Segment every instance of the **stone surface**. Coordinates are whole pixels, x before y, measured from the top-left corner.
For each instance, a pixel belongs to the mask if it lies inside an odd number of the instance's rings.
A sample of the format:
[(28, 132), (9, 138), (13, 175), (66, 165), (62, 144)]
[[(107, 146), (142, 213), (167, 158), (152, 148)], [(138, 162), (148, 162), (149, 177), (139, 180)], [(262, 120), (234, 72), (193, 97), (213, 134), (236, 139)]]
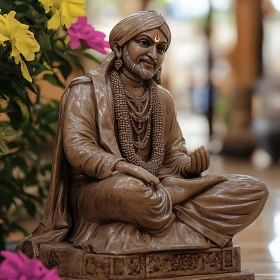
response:
[[(194, 250), (174, 251), (140, 254), (116, 256), (112, 255), (88, 254), (83, 250), (73, 248), (70, 244), (64, 243), (58, 243), (54, 244), (42, 244), (40, 247), (39, 257), (47, 268), (57, 267), (60, 276), (71, 279), (71, 278), (100, 280), (109, 279), (162, 279), (165, 277), (175, 277), (195, 275), (203, 275), (212, 274), (211, 278), (200, 278), (203, 279), (213, 279), (217, 273), (222, 277), (227, 271), (226, 277), (231, 272), (240, 272), (240, 251), (239, 246), (235, 246), (222, 249), (218, 248), (214, 248), (203, 250)], [(219, 279), (253, 279), (255, 278), (216, 278)], [(195, 278), (185, 278), (189, 280)]]

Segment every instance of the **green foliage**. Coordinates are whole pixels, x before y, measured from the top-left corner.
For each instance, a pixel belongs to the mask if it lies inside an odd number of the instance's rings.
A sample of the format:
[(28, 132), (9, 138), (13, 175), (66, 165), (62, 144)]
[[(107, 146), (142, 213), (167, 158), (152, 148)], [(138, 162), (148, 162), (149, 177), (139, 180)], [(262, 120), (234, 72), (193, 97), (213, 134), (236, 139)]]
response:
[(81, 48), (74, 51), (70, 49), (70, 43), (65, 31), (62, 27), (59, 31), (47, 30), (47, 22), (51, 15), (46, 13), (40, 3), (36, 0), (0, 0), (1, 13), (8, 13), (12, 10), (16, 11), (16, 19), (22, 23), (28, 25), (40, 45), (40, 50), (36, 55), (34, 61), (25, 61), (33, 81), (32, 84), (22, 77), (20, 65), (16, 65), (13, 58), (11, 58), (11, 45), (0, 46), (0, 112), (1, 116), (5, 115), (7, 120), (0, 122), (0, 250), (4, 248), (6, 239), (10, 232), (20, 230), (26, 234), (25, 230), (19, 226), (18, 221), (23, 209), (33, 218), (37, 212), (37, 206), (43, 203), (48, 190), (51, 165), (40, 158), (39, 144), (55, 137), (56, 123), (58, 118), (59, 102), (54, 100), (42, 102), (42, 98), (40, 92), (39, 77), (58, 87), (65, 88), (65, 81), (71, 73), (74, 66), (84, 70), (76, 54), (82, 54), (95, 61), (97, 59), (83, 52), (86, 50)]

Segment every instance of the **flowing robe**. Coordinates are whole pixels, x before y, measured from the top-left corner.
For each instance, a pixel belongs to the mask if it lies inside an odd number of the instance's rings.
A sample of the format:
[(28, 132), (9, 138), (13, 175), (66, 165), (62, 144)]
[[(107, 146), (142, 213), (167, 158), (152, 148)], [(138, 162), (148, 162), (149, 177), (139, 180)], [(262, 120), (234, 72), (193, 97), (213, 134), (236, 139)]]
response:
[[(46, 212), (43, 221), (28, 239), (36, 243), (53, 241), (58, 242), (70, 239), (74, 246), (90, 250), (96, 253), (113, 254), (125, 254), (163, 250), (206, 248), (217, 246), (224, 247), (233, 236), (256, 219), (263, 207), (267, 197), (267, 190), (264, 184), (257, 179), (243, 175), (228, 175), (228, 181), (209, 187), (203, 192), (182, 204), (172, 208), (171, 199), (163, 184), (157, 191), (135, 178), (114, 171), (117, 163), (123, 159), (119, 147), (114, 115), (114, 101), (107, 74), (111, 66), (112, 57), (109, 57), (99, 69), (90, 73), (89, 77), (75, 79), (66, 90), (61, 102), (60, 116), (55, 148), (51, 185)], [(193, 183), (198, 183), (205, 178), (190, 179), (185, 172), (185, 166), (190, 161), (185, 146), (185, 142), (178, 124), (173, 100), (169, 92), (159, 85), (157, 86), (164, 114), (165, 150), (163, 166), (158, 176), (161, 179), (168, 177), (183, 178), (193, 187)]]

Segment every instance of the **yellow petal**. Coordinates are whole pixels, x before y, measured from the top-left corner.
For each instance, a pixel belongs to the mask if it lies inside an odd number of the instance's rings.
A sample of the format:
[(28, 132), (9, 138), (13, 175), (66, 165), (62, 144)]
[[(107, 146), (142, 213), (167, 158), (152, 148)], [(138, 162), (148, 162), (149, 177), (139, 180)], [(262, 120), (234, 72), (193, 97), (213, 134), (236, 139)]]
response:
[(64, 0), (62, 0), (60, 9), (61, 15), (61, 24), (65, 25), (67, 29), (68, 28), (70, 27), (72, 23), (76, 22), (79, 16), (82, 16), (86, 14), (86, 13), (82, 8), (81, 10), (80, 6), (84, 6), (84, 4), (74, 4), (70, 1)]
[(70, 15), (78, 18), (78, 17), (86, 15), (86, 12), (82, 9), (77, 6), (78, 5), (69, 4), (68, 6), (68, 10)]
[(44, 7), (46, 13), (48, 13), (50, 11), (50, 7), (51, 7), (53, 2), (51, 1), (53, 0), (39, 0), (40, 4), (41, 2)]
[(40, 50), (40, 46), (36, 40), (35, 41), (34, 35), (31, 31), (27, 30), (20, 30), (22, 31), (18, 33), (18, 40), (16, 41), (15, 46), (18, 48), (25, 58), (25, 59), (29, 61), (34, 60), (35, 56), (35, 52), (37, 52)]
[(53, 0), (53, 7), (58, 10), (60, 10), (61, 4), (61, 2), (64, 0)]
[(17, 64), (18, 64), (21, 59), (20, 55), (18, 55), (14, 57), (16, 65)]
[(9, 14), (6, 15), (7, 20), (10, 21), (13, 19), (14, 19), (14, 18), (16, 14), (16, 12), (14, 11), (10, 11)]
[(19, 55), (20, 53), (19, 49), (13, 44), (12, 45), (12, 49), (11, 56), (15, 57)]
[(24, 24), (20, 24), (20, 29), (23, 30), (28, 30), (29, 28), (29, 26)]
[(5, 16), (6, 16), (7, 16), (6, 13), (4, 17), (3, 15), (0, 15), (0, 21), (4, 22), (2, 23), (6, 25), (8, 24), (8, 22)]
[(9, 30), (9, 31), (11, 34), (16, 32), (16, 30), (20, 28), (20, 24), (21, 25), (19, 21), (18, 21), (14, 18), (16, 13), (15, 11), (12, 11), (8, 14), (7, 14), (6, 18), (8, 22), (7, 26)]
[(71, 23), (71, 20), (69, 16), (61, 16), (61, 23), (63, 26), (64, 24), (67, 29), (71, 26), (72, 21)]
[(22, 59), (20, 59), (21, 71), (24, 78), (30, 82), (32, 82), (32, 79), (29, 73), (28, 69), (26, 65)]
[(68, 0), (69, 3), (77, 4), (81, 4), (85, 5), (85, 0)]
[[(36, 41), (32, 32), (28, 30), (29, 26), (21, 23), (15, 19), (16, 11), (12, 11), (7, 14), (3, 15), (5, 16), (0, 15), (0, 42), (10, 40), (12, 48), (11, 56), (15, 57), (15, 62), (18, 64), (21, 60), (20, 53), (29, 61), (34, 60), (35, 56), (35, 52), (39, 52), (40, 46), (37, 41)], [(22, 69), (27, 68), (25, 64), (20, 66)], [(29, 80), (29, 74), (24, 74)]]
[(5, 41), (9, 40), (9, 38), (5, 36), (0, 33), (0, 41), (4, 42)]
[(60, 13), (61, 12), (57, 11), (56, 12), (48, 22), (48, 29), (58, 29), (58, 28), (60, 25), (61, 24)]
[(8, 23), (5, 17), (1, 15), (0, 16), (0, 34), (8, 38), (10, 38), (10, 33), (9, 33), (7, 25)]
[(60, 9), (59, 10), (62, 16), (65, 17), (69, 16), (68, 7), (68, 3), (64, 1), (61, 3)]

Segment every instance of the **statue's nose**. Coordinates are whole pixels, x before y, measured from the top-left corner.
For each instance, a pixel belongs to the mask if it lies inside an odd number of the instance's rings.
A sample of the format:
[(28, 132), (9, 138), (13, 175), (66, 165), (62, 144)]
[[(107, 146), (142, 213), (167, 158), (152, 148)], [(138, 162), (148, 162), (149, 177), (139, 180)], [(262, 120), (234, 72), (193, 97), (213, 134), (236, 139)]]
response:
[(150, 51), (147, 55), (151, 57), (152, 59), (156, 60), (157, 58), (157, 51), (155, 46), (153, 46), (150, 50)]

